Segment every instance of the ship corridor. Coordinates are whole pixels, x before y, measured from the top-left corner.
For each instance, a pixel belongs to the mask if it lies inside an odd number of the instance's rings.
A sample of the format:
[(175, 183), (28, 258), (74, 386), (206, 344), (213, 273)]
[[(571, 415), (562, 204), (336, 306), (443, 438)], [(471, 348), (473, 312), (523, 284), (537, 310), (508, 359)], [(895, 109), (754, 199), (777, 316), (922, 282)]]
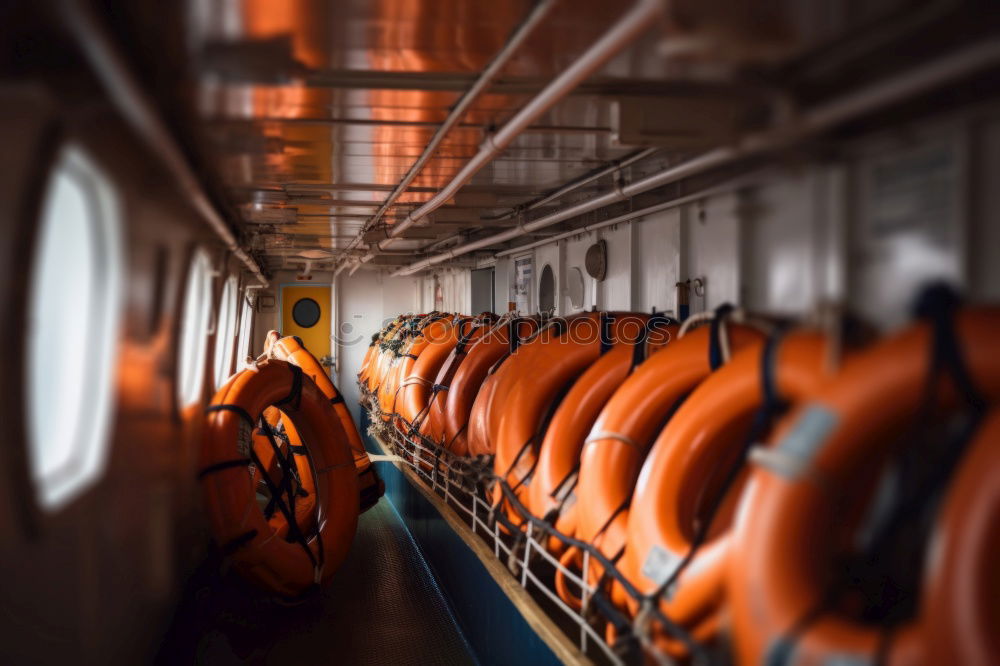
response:
[(66, 0), (0, 1), (0, 320), (3, 324), (0, 469), (0, 664), (557, 664), (723, 666), (993, 664), (1000, 661), (1000, 14), (991, 0)]

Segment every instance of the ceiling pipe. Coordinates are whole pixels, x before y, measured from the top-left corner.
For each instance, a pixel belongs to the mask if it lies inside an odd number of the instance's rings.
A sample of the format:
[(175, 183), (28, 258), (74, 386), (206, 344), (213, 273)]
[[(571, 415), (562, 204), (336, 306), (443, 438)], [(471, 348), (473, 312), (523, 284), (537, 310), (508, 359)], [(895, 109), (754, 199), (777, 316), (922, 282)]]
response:
[(103, 85), (116, 108), (172, 175), (189, 202), (220, 238), (226, 246), (265, 287), (270, 283), (259, 265), (241, 246), (233, 230), (221, 216), (203, 188), (185, 156), (149, 98), (129, 69), (110, 34), (84, 5), (88, 4), (75, 0), (63, 0), (59, 4), (64, 22), (90, 66)]
[(483, 168), (499, 155), (529, 126), (588, 77), (604, 65), (652, 25), (661, 14), (665, 0), (638, 0), (615, 24), (537, 95), (533, 98), (496, 133), (487, 137), (477, 154), (470, 159), (454, 178), (429, 200), (388, 230), (388, 238), (376, 244), (379, 250), (386, 248), (406, 230), (446, 203)]
[(515, 228), (456, 247), (397, 270), (391, 276), (408, 275), (470, 252), (511, 240), (542, 228), (621, 201), (655, 188), (748, 158), (783, 148), (805, 137), (822, 132), (871, 112), (933, 89), (984, 68), (1000, 63), (1000, 42), (981, 42), (892, 78), (874, 84), (802, 114), (785, 125), (771, 130), (748, 135), (734, 145), (717, 148), (654, 174)]
[(657, 148), (647, 148), (631, 154), (620, 160), (613, 161), (609, 165), (584, 176), (565, 185), (550, 193), (523, 206), (493, 217), (481, 218), (487, 221), (498, 221), (512, 218), (516, 215), (526, 213), (545, 205), (605, 176), (613, 174), (630, 165), (651, 156), (660, 150)]
[(496, 253), (494, 257), (502, 257), (520, 253), (524, 251), (583, 234), (674, 208), (706, 198), (732, 192), (749, 186), (759, 181), (759, 178), (747, 178), (675, 198), (668, 201), (653, 205), (598, 222), (585, 225), (572, 230), (556, 234), (547, 238)]
[(460, 121), (466, 112), (492, 83), (518, 49), (549, 13), (555, 4), (555, 0), (539, 0), (522, 23), (518, 27), (472, 85), (462, 96), (436, 131), (418, 158), (411, 166), (403, 178), (385, 200), (376, 212), (365, 224), (355, 241), (350, 244), (347, 249), (352, 249), (360, 243), (365, 233), (376, 225), (407, 189), (436, 151), (447, 135)]
[[(481, 219), (491, 221), (499, 221), (510, 218), (519, 213), (528, 212), (566, 195), (588, 184), (659, 152), (659, 148), (648, 148), (633, 153), (619, 160), (615, 160), (603, 167), (578, 179), (574, 180), (543, 196), (525, 205), (496, 216)], [(420, 253), (432, 252), (446, 245), (463, 240), (467, 234), (460, 232), (435, 241), (419, 249)], [(363, 257), (362, 261), (368, 262), (376, 255), (368, 254)], [(383, 250), (380, 254), (396, 254), (392, 251)], [(399, 253), (413, 254), (407, 250)]]

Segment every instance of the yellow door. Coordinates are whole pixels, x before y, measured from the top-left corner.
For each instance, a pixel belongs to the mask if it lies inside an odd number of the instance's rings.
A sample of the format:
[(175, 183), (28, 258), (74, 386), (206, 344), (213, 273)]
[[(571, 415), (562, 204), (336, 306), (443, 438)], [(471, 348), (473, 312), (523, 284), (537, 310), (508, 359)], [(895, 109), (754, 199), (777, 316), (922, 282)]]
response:
[(319, 360), (331, 355), (331, 288), (327, 286), (305, 286), (291, 285), (281, 287), (281, 336), (298, 336), (306, 348)]

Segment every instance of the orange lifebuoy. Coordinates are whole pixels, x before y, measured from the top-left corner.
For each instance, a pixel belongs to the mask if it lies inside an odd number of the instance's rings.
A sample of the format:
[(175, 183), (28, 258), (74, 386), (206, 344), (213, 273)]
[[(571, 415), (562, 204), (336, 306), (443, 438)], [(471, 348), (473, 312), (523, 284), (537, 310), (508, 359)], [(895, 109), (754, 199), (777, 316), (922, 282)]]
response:
[(922, 651), (927, 663), (983, 666), (996, 663), (1000, 650), (1000, 572), (996, 564), (1000, 555), (1000, 482), (996, 479), (1000, 465), (1000, 409), (994, 407), (979, 429), (951, 483), (943, 504), (931, 542), (941, 545), (926, 569), (921, 627)]
[[(534, 352), (534, 348), (562, 334), (569, 322), (576, 318), (585, 318), (592, 319), (596, 315), (588, 314), (565, 318), (558, 318), (539, 325), (528, 338), (518, 338), (517, 342), (509, 347), (488, 370), (488, 374), (475, 398), (469, 417), (468, 438), (469, 451), (471, 455), (481, 455), (494, 454), (499, 422), (504, 410), (492, 408), (494, 403), (501, 405), (512, 387), (507, 380), (508, 373), (516, 376), (516, 369), (511, 370), (519, 361)], [(525, 352), (526, 347), (531, 349)]]
[[(253, 434), (253, 446), (261, 467), (265, 470), (275, 485), (281, 487), (285, 481), (284, 476), (288, 469), (291, 473), (291, 481), (296, 498), (295, 507), (295, 521), (300, 531), (304, 533), (313, 528), (315, 515), (315, 485), (306, 450), (291, 422), (283, 417), (277, 408), (269, 407), (264, 411), (261, 421)], [(267, 501), (262, 509), (265, 517), (278, 536), (285, 537), (289, 531), (289, 523), (279, 511), (262, 476), (254, 465), (250, 470), (251, 479), (255, 481), (258, 498), (265, 497)]]
[[(537, 330), (538, 320), (531, 318), (503, 319), (470, 348), (466, 358), (457, 370), (450, 386), (444, 408), (444, 447), (459, 456), (487, 454), (490, 449), (472, 451), (472, 429), (477, 431), (477, 441), (486, 442), (485, 427), (485, 417), (487, 384), (494, 385), (488, 378), (490, 371), (510, 349), (512, 340), (519, 341), (532, 335)], [(472, 413), (481, 393), (484, 393), (483, 402), (478, 412), (477, 425), (473, 426)]]
[[(959, 401), (959, 391), (949, 383), (938, 382), (933, 396), (927, 390), (934, 366), (932, 344), (940, 341), (931, 324), (918, 324), (849, 359), (837, 377), (783, 421), (770, 447), (754, 450), (753, 460), (758, 463), (746, 488), (733, 533), (735, 553), (728, 568), (727, 591), (737, 658), (740, 663), (762, 663), (767, 655), (784, 654), (800, 663), (821, 663), (832, 655), (855, 662), (874, 661), (881, 655), (891, 664), (908, 657), (926, 661), (921, 654), (919, 618), (897, 628), (893, 635), (908, 639), (886, 643), (879, 625), (864, 624), (845, 613), (825, 607), (827, 585), (838, 568), (834, 560), (848, 540), (872, 494), (874, 476), (898, 448), (898, 436), (922, 409), (951, 407)], [(958, 311), (950, 322), (965, 373), (979, 395), (992, 404), (1000, 397), (1000, 357), (995, 346), (1000, 325), (1000, 309)]]
[(389, 348), (396, 341), (400, 341), (405, 330), (405, 325), (412, 318), (408, 316), (399, 316), (384, 328), (380, 334), (369, 365), (365, 372), (364, 386), (369, 393), (375, 393), (378, 387), (378, 383), (382, 378), (385, 366), (388, 362), (390, 357)]
[(454, 323), (453, 319), (444, 315), (435, 315), (435, 317), (427, 317), (421, 324), (418, 333), (410, 338), (395, 355), (394, 359), (389, 362), (385, 378), (381, 383), (378, 390), (379, 400), (383, 420), (387, 421), (398, 415), (401, 404), (400, 392), (406, 386), (405, 381), (412, 372), (417, 360), (432, 343), (441, 341), (446, 339)]
[(507, 374), (510, 370), (512, 360), (523, 345), (538, 341), (538, 337), (542, 328), (541, 324), (528, 339), (522, 340), (519, 336), (514, 346), (510, 345), (507, 352), (500, 355), (499, 359), (492, 365), (475, 398), (469, 415), (468, 428), (468, 453), (473, 456), (494, 455), (496, 438), (495, 427), (502, 410), (493, 408), (494, 404), (502, 404), (502, 400), (496, 401), (498, 393), (503, 394), (502, 388)]
[[(493, 372), (495, 379), (492, 402), (506, 407), (509, 395), (523, 380), (527, 368), (533, 367), (529, 359), (544, 347), (573, 331), (572, 340), (587, 339), (596, 340), (599, 336), (601, 314), (596, 312), (585, 312), (548, 320), (529, 338), (520, 343), (515, 350), (502, 360)], [(501, 420), (508, 410), (490, 408), (485, 415), (488, 447), (491, 452), (496, 452)]]
[(486, 323), (476, 321), (473, 326), (460, 332), (458, 341), (442, 365), (434, 382), (434, 388), (427, 409), (427, 413), (420, 426), (420, 433), (440, 446), (444, 446), (445, 420), (445, 409), (452, 382), (459, 369), (468, 356), (470, 348), (486, 333), (489, 327)]
[[(578, 497), (576, 534), (578, 539), (592, 544), (611, 560), (619, 557), (626, 541), (628, 506), (643, 460), (654, 439), (679, 403), (724, 360), (712, 356), (721, 346), (721, 338), (713, 336), (713, 331), (721, 332), (721, 326), (705, 326), (693, 330), (672, 342), (637, 368), (615, 392), (594, 423), (582, 452), (576, 492)], [(727, 327), (728, 347), (735, 352), (761, 339), (762, 335), (755, 329), (735, 324)], [(603, 569), (591, 558), (590, 577), (595, 582), (600, 579)], [(577, 603), (572, 597), (566, 597), (568, 603)], [(625, 601), (620, 597), (616, 600), (621, 604)]]
[[(633, 369), (649, 355), (663, 348), (678, 331), (664, 317), (650, 318), (646, 339), (638, 342), (639, 348), (627, 345), (616, 345), (597, 360), (577, 379), (552, 418), (539, 449), (537, 461), (526, 499), (526, 506), (535, 517), (551, 519), (556, 529), (562, 534), (572, 537), (576, 532), (576, 514), (575, 473), (579, 467), (580, 453), (592, 425), (607, 402)], [(549, 549), (558, 556), (564, 549), (563, 542), (555, 537), (549, 539)]]
[[(698, 385), (670, 419), (654, 443), (641, 470), (628, 512), (627, 541), (618, 569), (642, 595), (651, 595), (672, 580), (661, 609), (674, 623), (694, 631), (699, 641), (713, 640), (718, 623), (713, 616), (723, 607), (725, 569), (730, 551), (729, 526), (746, 477), (744, 461), (750, 437), (764, 437), (769, 415), (775, 415), (780, 405), (793, 404), (810, 396), (832, 374), (827, 362), (833, 354), (824, 334), (801, 331), (749, 344)], [(687, 650), (678, 640), (662, 635), (656, 635), (664, 651), (683, 657)], [(750, 426), (763, 406), (768, 409), (768, 418), (759, 418), (755, 433)], [(628, 599), (633, 614), (639, 609), (636, 601)]]
[[(467, 431), (467, 437), (468, 455), (473, 456), (493, 455), (494, 450), (493, 443), (489, 435), (489, 418), (492, 412), (492, 407), (497, 386), (500, 378), (496, 371), (489, 373), (480, 386), (469, 413)], [(500, 368), (505, 357), (501, 357)]]
[(277, 333), (273, 331), (268, 334), (264, 352), (278, 359), (290, 362), (302, 369), (305, 374), (313, 380), (330, 402), (345, 433), (353, 456), (359, 479), (361, 504), (361, 510), (364, 511), (373, 506), (384, 493), (384, 485), (371, 462), (360, 435), (342, 395), (318, 360), (304, 347), (299, 339), (293, 336), (275, 339)]
[[(262, 587), (282, 596), (295, 597), (315, 584), (326, 583), (345, 558), (355, 533), (359, 510), (358, 482), (348, 440), (327, 398), (299, 367), (271, 358), (238, 373), (217, 392), (207, 410), (199, 476), (205, 501), (206, 515), (214, 537), (237, 571)], [(266, 408), (278, 407), (295, 428), (308, 453), (316, 489), (316, 528), (310, 533), (300, 533), (294, 519), (294, 497), (291, 483), (279, 489), (254, 460), (253, 434)], [(256, 484), (248, 469), (251, 464), (279, 497), (278, 506), (288, 525), (288, 537), (282, 538), (264, 516), (256, 499)]]
[[(641, 336), (650, 315), (639, 313), (593, 313), (595, 317), (580, 317), (557, 324), (561, 329), (542, 337), (519, 348), (506, 363), (506, 396), (500, 397), (505, 384), (499, 383), (493, 401), (502, 400), (503, 409), (497, 409), (499, 421), (494, 462), (494, 474), (509, 486), (510, 491), (523, 503), (527, 494), (547, 419), (554, 411), (560, 394), (606, 351), (616, 344), (630, 345)], [(512, 521), (523, 522), (516, 509), (503, 500), (503, 491), (499, 486), (494, 489), (494, 505), (504, 504)]]
[(414, 342), (418, 334), (419, 327), (428, 321), (429, 316), (414, 316), (403, 318), (391, 325), (389, 330), (379, 345), (380, 352), (375, 362), (375, 366), (368, 382), (370, 391), (383, 419), (388, 421), (392, 408), (391, 402), (394, 397), (394, 388), (390, 390), (389, 382), (394, 374), (398, 369), (398, 362), (402, 356)]
[(463, 318), (452, 322), (452, 325), (442, 329), (439, 336), (429, 333), (425, 334), (426, 344), (418, 351), (411, 352), (418, 356), (412, 363), (408, 374), (399, 373), (401, 381), (398, 387), (395, 408), (403, 422), (412, 427), (418, 427), (425, 416), (433, 393), (434, 381), (442, 365), (458, 343), (468, 319)]

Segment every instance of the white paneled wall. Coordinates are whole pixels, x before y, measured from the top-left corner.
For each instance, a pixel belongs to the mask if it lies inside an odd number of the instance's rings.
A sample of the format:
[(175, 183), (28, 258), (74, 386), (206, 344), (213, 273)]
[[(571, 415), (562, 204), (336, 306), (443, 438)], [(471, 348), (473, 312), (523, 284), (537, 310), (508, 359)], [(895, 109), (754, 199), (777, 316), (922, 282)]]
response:
[(649, 312), (654, 307), (659, 311), (676, 311), (676, 298), (675, 285), (681, 274), (680, 258), (681, 254), (681, 210), (674, 209), (655, 213), (633, 224), (632, 249), (635, 260), (631, 271), (633, 284), (632, 309)]
[(607, 269), (605, 279), (597, 283), (597, 300), (595, 304), (599, 309), (618, 309), (627, 310), (631, 308), (632, 294), (632, 243), (633, 225), (625, 224), (598, 230), (598, 237), (607, 243)]
[[(592, 308), (677, 311), (675, 282), (700, 278), (704, 284), (704, 297), (691, 295), (691, 313), (730, 302), (763, 312), (789, 316), (806, 315), (822, 302), (839, 301), (881, 327), (893, 327), (904, 321), (918, 286), (933, 278), (947, 277), (979, 300), (1000, 298), (1000, 191), (990, 179), (1000, 168), (1000, 115), (994, 110), (868, 138), (848, 147), (838, 161), (792, 164), (760, 174), (755, 184), (618, 225), (556, 241), (533, 249), (535, 277), (547, 262), (554, 268), (557, 282), (557, 314)], [(607, 278), (600, 283), (585, 275), (584, 259), (587, 248), (601, 238), (608, 244)], [(566, 277), (575, 266), (584, 271), (583, 306), (572, 308)], [(509, 286), (513, 277), (505, 270), (497, 282)]]
[(416, 311), (419, 281), (409, 277), (390, 278), (381, 273), (370, 271), (359, 271), (349, 277), (343, 272), (334, 283), (335, 295), (338, 306), (339, 329), (337, 333), (338, 386), (343, 393), (355, 419), (359, 418), (359, 397), (356, 378), (373, 333), (377, 332), (385, 323), (401, 313)]

